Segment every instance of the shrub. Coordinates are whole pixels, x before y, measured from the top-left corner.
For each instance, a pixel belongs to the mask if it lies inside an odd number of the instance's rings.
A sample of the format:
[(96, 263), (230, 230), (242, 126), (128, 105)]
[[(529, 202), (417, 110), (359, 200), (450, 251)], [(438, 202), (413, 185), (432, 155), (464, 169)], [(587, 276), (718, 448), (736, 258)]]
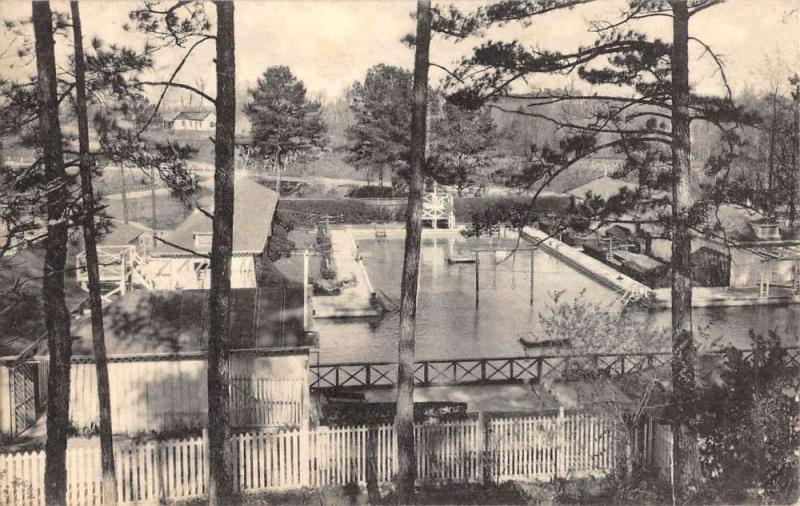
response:
[[(380, 222), (397, 222), (405, 220), (406, 212), (405, 202), (401, 200), (394, 204), (384, 204), (349, 198), (351, 199), (321, 199), (281, 200), (278, 205), (278, 212), (283, 212), (286, 218), (299, 226), (315, 226), (321, 216), (332, 216), (332, 223), (365, 224)], [(457, 222), (462, 224), (470, 222), (473, 218), (500, 206), (521, 206), (530, 202), (529, 197), (515, 196), (504, 196), (500, 197), (475, 197), (455, 198), (454, 209)], [(539, 198), (534, 208), (537, 212), (544, 213), (560, 212), (569, 205), (569, 199), (559, 196), (548, 196)]]
[(800, 437), (800, 411), (797, 400), (800, 381), (794, 370), (783, 366), (786, 351), (774, 331), (766, 337), (750, 332), (753, 348), (752, 357), (748, 359), (738, 350), (729, 347), (725, 352), (725, 364), (718, 383), (707, 387), (701, 395), (699, 429), (701, 462), (708, 485), (709, 497), (721, 498), (725, 501), (738, 502), (754, 496), (761, 496), (772, 501), (791, 502), (797, 499)]
[(331, 223), (366, 224), (380, 222), (401, 221), (405, 219), (405, 206), (390, 207), (382, 206), (367, 202), (363, 202), (356, 199), (304, 199), (302, 200), (280, 200), (278, 206), (278, 212), (287, 220), (291, 220), (296, 226), (314, 226), (325, 216), (331, 216)]
[(389, 186), (360, 186), (351, 190), (347, 193), (347, 197), (354, 198), (392, 198), (397, 196), (393, 188)]

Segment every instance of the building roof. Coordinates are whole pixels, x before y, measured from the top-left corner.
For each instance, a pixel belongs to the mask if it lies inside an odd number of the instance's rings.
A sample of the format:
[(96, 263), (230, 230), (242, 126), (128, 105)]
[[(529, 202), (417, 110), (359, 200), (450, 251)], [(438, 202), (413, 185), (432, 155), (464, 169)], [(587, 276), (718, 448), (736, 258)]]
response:
[(178, 118), (177, 117), (181, 115), (183, 113), (180, 111), (173, 111), (169, 112), (165, 112), (162, 116), (165, 122), (171, 122)]
[[(279, 197), (278, 193), (265, 187), (240, 174), (235, 180), (233, 254), (260, 254), (264, 249), (271, 231), (273, 218)], [(187, 249), (206, 253), (210, 248), (206, 247), (204, 252), (195, 246), (195, 234), (212, 234), (212, 220), (199, 210), (195, 210), (187, 219), (166, 236), (163, 240)], [(152, 252), (153, 256), (186, 256), (191, 254), (186, 251), (159, 241)], [(205, 209), (213, 212), (213, 205), (206, 206), (201, 203)]]
[(176, 120), (183, 119), (197, 121), (201, 121), (205, 119), (210, 115), (216, 114), (210, 111), (182, 111), (173, 119)]
[[(106, 346), (109, 356), (199, 352), (206, 351), (208, 328), (207, 300), (208, 290), (162, 291), (134, 290), (117, 299), (104, 308), (104, 325)], [(287, 348), (312, 345), (303, 330), (303, 290), (300, 284), (271, 289), (231, 289), (231, 309), (230, 328), (232, 349), (264, 349)], [(91, 321), (87, 316), (73, 323), (73, 354), (77, 356), (93, 355)], [(286, 310), (282, 309), (285, 289)]]
[[(0, 285), (4, 294), (0, 299), (0, 355), (14, 355), (22, 351), (46, 333), (42, 296), (42, 284), (45, 248), (40, 244), (30, 246), (11, 256), (0, 257)], [(65, 278), (65, 299), (68, 309), (73, 310), (85, 300), (87, 295), (80, 287), (75, 276), (71, 275), (75, 257), (71, 250), (67, 260), (67, 270), (68, 274)], [(12, 289), (15, 285), (19, 289)]]
[(111, 220), (107, 232), (99, 239), (99, 244), (103, 246), (124, 246), (130, 244), (141, 236), (146, 231), (117, 220)]
[(629, 191), (635, 191), (639, 186), (635, 183), (629, 182), (604, 175), (566, 192), (578, 198), (584, 198), (590, 192), (594, 195), (607, 199), (619, 193), (624, 188), (628, 188)]
[(768, 261), (796, 261), (800, 260), (800, 242), (794, 241), (755, 241), (757, 242), (739, 243), (736, 247), (757, 255)]

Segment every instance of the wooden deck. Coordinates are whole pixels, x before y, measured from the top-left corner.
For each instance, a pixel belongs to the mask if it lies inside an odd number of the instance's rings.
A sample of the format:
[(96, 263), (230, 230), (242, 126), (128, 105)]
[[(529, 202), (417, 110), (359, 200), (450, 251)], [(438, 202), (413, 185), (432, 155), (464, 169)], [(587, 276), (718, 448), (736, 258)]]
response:
[(334, 229), (330, 231), (333, 261), (335, 265), (337, 281), (349, 281), (349, 286), (343, 287), (339, 295), (325, 296), (314, 296), (313, 301), (314, 318), (331, 318), (354, 317), (376, 316), (380, 313), (373, 303), (374, 289), (358, 252), (358, 248), (349, 229), (339, 230)]

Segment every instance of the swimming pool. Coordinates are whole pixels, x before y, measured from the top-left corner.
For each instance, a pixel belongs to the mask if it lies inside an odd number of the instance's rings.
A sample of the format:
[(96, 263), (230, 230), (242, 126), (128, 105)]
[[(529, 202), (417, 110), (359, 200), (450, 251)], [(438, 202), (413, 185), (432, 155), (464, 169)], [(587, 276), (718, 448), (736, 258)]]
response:
[[(579, 296), (591, 303), (610, 303), (620, 295), (541, 250), (534, 252), (534, 305), (530, 306), (530, 251), (518, 251), (513, 257), (505, 253), (487, 253), (481, 254), (480, 279), (480, 305), (475, 305), (475, 264), (448, 264), (447, 258), (449, 254), (487, 246), (512, 247), (517, 243), (509, 238), (492, 244), (489, 239), (448, 237), (444, 238), (424, 238), (422, 242), (416, 340), (416, 358), (420, 360), (521, 356), (525, 354), (518, 340), (521, 335), (540, 330), (539, 314), (548, 312), (554, 292), (563, 291), (562, 298), (573, 299)], [(399, 314), (390, 314), (382, 317), (350, 319), (314, 320), (320, 336), (320, 363), (396, 361)], [(693, 315), (698, 340), (715, 340), (749, 348), (747, 332), (750, 327), (763, 332), (775, 327), (789, 344), (797, 344), (800, 325), (800, 305), (715, 308), (695, 308)], [(373, 285), (392, 299), (399, 301), (404, 242), (400, 237), (383, 240), (359, 240), (358, 246)], [(634, 317), (641, 318), (658, 327), (669, 327), (670, 310), (633, 312)]]

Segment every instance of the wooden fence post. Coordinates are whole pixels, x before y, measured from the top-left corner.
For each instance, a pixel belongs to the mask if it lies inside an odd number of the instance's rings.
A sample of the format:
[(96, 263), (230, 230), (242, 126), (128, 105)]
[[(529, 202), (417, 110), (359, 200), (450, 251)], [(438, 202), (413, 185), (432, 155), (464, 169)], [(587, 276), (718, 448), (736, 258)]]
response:
[[(203, 489), (207, 495), (209, 492), (210, 478), (209, 480), (210, 472), (210, 447), (207, 427), (204, 426), (202, 430), (203, 456)], [(238, 491), (238, 486), (234, 488)]]
[(366, 452), (366, 481), (368, 500), (372, 505), (380, 500), (378, 469), (378, 428), (370, 424), (367, 431)]
[(301, 486), (310, 486), (310, 434), (307, 416), (300, 428), (299, 435), (299, 450), (298, 454), (299, 462), (299, 480)]
[(492, 466), (490, 432), (487, 428), (487, 421), (484, 416), (484, 412), (479, 412), (477, 424), (477, 447), (479, 472), (481, 475), (482, 483), (487, 484), (491, 482), (492, 478)]
[[(155, 479), (155, 486), (159, 499), (159, 503), (163, 502), (166, 498), (166, 494), (165, 485), (166, 477), (162, 475), (163, 465), (161, 455), (162, 453), (161, 442), (157, 440), (154, 445), (154, 459), (155, 471), (154, 475)], [(208, 468), (205, 466), (206, 474)], [(207, 482), (205, 489), (207, 493)], [(118, 474), (118, 481), (119, 479), (119, 472)]]
[(556, 448), (557, 446), (556, 477), (563, 478), (566, 474), (566, 420), (563, 406), (560, 406), (556, 426)]

